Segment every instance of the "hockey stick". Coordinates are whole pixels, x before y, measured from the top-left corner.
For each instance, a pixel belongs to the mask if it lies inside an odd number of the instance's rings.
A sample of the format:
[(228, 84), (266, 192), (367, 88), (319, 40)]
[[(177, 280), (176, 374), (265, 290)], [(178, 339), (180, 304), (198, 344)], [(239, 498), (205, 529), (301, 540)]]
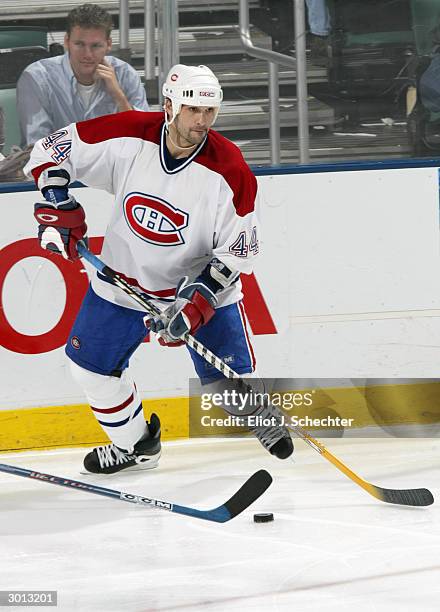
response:
[[(331, 453), (324, 446), (301, 427), (285, 424), (289, 429), (295, 433), (321, 455), (354, 482), (370, 494), (380, 500), (389, 503), (413, 506), (429, 506), (434, 502), (433, 494), (426, 488), (401, 490), (382, 488), (367, 482), (358, 476)], [(142, 293), (132, 286), (116, 272), (107, 266), (97, 257), (87, 249), (83, 243), (78, 243), (77, 249), (79, 254), (99, 271), (110, 279), (120, 288), (129, 295), (150, 314), (155, 315), (160, 313), (159, 309), (148, 301)], [(187, 333), (182, 339), (203, 358), (222, 373), (226, 378), (235, 379), (247, 387), (242, 377), (191, 335)]]
[[(114, 282), (114, 284), (127, 294), (143, 308), (148, 313), (153, 316), (161, 314), (161, 310), (148, 300), (142, 292), (131, 285), (121, 276), (104, 263), (87, 248), (83, 242), (77, 243), (77, 250), (79, 254), (102, 274)], [(216, 356), (190, 334), (188, 333), (181, 339), (185, 342), (196, 352), (209, 363), (223, 374), (227, 378), (233, 378), (242, 380), (240, 376), (225, 364), (221, 359)]]
[(206, 511), (138, 495), (118, 491), (83, 482), (4, 464), (0, 464), (0, 471), (11, 474), (45, 482), (52, 484), (86, 492), (148, 507), (154, 507), (174, 513), (219, 523), (224, 523), (232, 519), (245, 510), (265, 492), (272, 482), (272, 478), (266, 470), (259, 470), (252, 475), (229, 500), (214, 509)]
[(349, 478), (374, 497), (380, 500), (388, 503), (412, 506), (427, 506), (433, 504), (434, 500), (432, 493), (427, 488), (409, 489), (395, 489), (381, 488), (362, 479), (336, 457), (321, 443), (301, 428), (287, 424), (286, 426), (311, 446), (315, 450), (329, 461)]

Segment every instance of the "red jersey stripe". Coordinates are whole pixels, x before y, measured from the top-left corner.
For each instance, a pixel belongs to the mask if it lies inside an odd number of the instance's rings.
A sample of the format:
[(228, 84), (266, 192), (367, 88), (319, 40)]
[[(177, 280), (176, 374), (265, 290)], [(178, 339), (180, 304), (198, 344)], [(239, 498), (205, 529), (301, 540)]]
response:
[(56, 167), (56, 164), (53, 162), (48, 162), (39, 166), (38, 166), (31, 171), (32, 174), (35, 182), (38, 187), (38, 181), (40, 176), (43, 171), (50, 167)]
[(120, 138), (131, 137), (149, 141), (159, 145), (161, 129), (163, 122), (163, 113), (159, 112), (128, 111), (115, 114), (106, 115), (89, 120), (76, 123), (77, 132), (80, 138), (85, 144), (97, 144), (111, 139)]
[(214, 130), (209, 130), (207, 141), (201, 152), (195, 158), (193, 163), (198, 163), (217, 173), (222, 175), (233, 192), (233, 202), (237, 215), (242, 217), (254, 211), (257, 188), (257, 182), (255, 177), (246, 163), (239, 148), (233, 143)]

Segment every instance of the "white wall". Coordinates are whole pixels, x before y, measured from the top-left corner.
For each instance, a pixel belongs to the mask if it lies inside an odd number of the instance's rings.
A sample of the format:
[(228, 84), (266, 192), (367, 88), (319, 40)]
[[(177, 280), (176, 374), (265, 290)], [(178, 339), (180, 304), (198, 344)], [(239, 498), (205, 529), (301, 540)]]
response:
[[(257, 335), (254, 340), (261, 375), (280, 377), (437, 377), (440, 371), (440, 292), (439, 201), (438, 170), (433, 168), (361, 171), (258, 177), (264, 195), (262, 256), (255, 274), (278, 331), (276, 335)], [(0, 230), (0, 284), (4, 279), (2, 293), (3, 315), (16, 333), (32, 336), (43, 334), (56, 326), (64, 310), (66, 322), (74, 316), (76, 289), (69, 280), (70, 295), (67, 305), (65, 283), (59, 269), (35, 249), (36, 242), (15, 243), (34, 237), (36, 227), (32, 213), (36, 192), (0, 194), (0, 204), (4, 214)], [(84, 397), (71, 380), (61, 347), (42, 353), (32, 347), (32, 338), (12, 337), (0, 310), (0, 409), (29, 406), (80, 403)], [(187, 391), (187, 378), (194, 373), (185, 349), (163, 349), (154, 342), (143, 344), (132, 359), (133, 370), (143, 397), (184, 395)], [(86, 209), (91, 236), (103, 236), (112, 200), (110, 196), (98, 190), (78, 189), (73, 192)], [(82, 273), (67, 263), (61, 263), (67, 275), (81, 284)], [(65, 330), (50, 334), (49, 339), (64, 337)], [(150, 380), (147, 373), (152, 362), (155, 374)], [(15, 252), (19, 261), (10, 267)], [(36, 254), (29, 256), (29, 244)]]

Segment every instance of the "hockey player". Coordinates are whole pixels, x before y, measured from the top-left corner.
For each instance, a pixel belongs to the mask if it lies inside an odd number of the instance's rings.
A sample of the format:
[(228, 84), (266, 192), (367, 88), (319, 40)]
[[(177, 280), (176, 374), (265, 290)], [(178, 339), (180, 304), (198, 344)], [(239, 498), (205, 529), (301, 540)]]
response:
[[(163, 314), (146, 323), (159, 334), (161, 345), (180, 345), (182, 336), (188, 331), (220, 357), (230, 356), (227, 363), (241, 375), (253, 375), (255, 360), (246, 330), (241, 298), (240, 273), (250, 274), (259, 248), (259, 231), (257, 209), (258, 193), (256, 180), (235, 145), (211, 129), (222, 102), (222, 90), (213, 72), (206, 66), (192, 67), (178, 64), (171, 69), (163, 86), (164, 114), (131, 111), (72, 124), (37, 142), (25, 171), (32, 174), (46, 201), (34, 205), (41, 246), (71, 260), (78, 258), (76, 247), (78, 241), (86, 239), (85, 211), (68, 190), (71, 181), (80, 180), (89, 186), (104, 189), (115, 195), (115, 204), (104, 240), (102, 252), (104, 261), (161, 306)], [(93, 278), (67, 342), (66, 351), (74, 378), (83, 389), (93, 412), (112, 443), (89, 452), (84, 460), (85, 470), (95, 473), (111, 473), (131, 467), (155, 468), (160, 455), (160, 425), (158, 417), (153, 414), (149, 423), (144, 420), (141, 401), (128, 367), (130, 357), (148, 333), (144, 314), (125, 294), (98, 272)], [(255, 435), (272, 454), (284, 459), (292, 453), (293, 445), (287, 429), (278, 426), (253, 428)], [(190, 350), (196, 371), (204, 385), (223, 377)], [(272, 416), (275, 409), (268, 406), (263, 416)]]

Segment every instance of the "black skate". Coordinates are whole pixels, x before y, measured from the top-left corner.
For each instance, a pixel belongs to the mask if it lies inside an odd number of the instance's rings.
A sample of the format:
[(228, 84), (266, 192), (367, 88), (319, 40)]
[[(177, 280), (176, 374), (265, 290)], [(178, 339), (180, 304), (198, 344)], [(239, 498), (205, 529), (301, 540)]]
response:
[(161, 452), (160, 433), (160, 421), (157, 415), (153, 413), (147, 425), (149, 435), (143, 438), (137, 442), (134, 448), (134, 452), (130, 454), (126, 451), (112, 444), (96, 448), (85, 456), (84, 460), (84, 473), (106, 474), (110, 474), (125, 470), (134, 471), (132, 470), (151, 469), (157, 467)]
[(248, 418), (248, 426), (263, 446), (273, 455), (280, 459), (286, 459), (292, 454), (294, 449), (293, 442), (289, 433), (283, 422), (283, 415), (280, 410), (272, 405), (269, 401), (265, 400), (261, 406)]

